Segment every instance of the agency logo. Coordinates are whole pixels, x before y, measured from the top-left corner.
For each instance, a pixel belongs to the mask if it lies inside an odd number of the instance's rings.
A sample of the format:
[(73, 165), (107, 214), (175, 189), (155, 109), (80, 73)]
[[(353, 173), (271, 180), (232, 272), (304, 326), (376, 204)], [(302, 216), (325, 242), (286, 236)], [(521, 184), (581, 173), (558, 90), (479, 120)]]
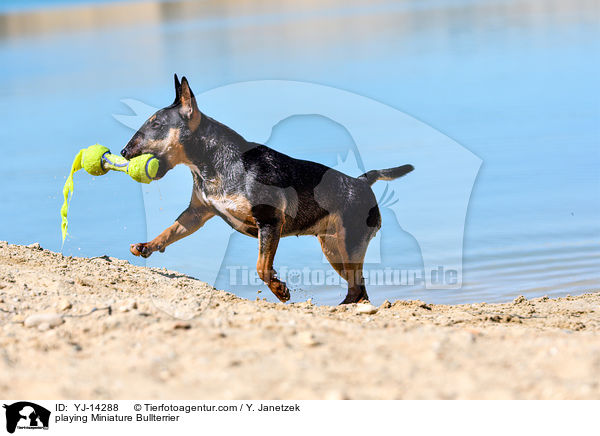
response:
[(4, 404), (6, 419), (6, 429), (8, 433), (14, 433), (16, 429), (23, 430), (32, 430), (41, 429), (46, 430), (48, 429), (51, 412), (45, 408), (32, 402), (21, 401), (8, 405)]

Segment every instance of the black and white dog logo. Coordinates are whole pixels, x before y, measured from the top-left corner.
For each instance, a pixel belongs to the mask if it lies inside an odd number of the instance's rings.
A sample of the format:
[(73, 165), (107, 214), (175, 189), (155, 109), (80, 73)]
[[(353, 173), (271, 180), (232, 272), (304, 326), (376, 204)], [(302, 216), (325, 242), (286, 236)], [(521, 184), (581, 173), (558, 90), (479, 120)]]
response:
[(51, 412), (45, 408), (34, 403), (25, 401), (21, 401), (8, 405), (4, 404), (3, 406), (6, 410), (6, 429), (10, 434), (14, 433), (16, 429), (48, 429), (50, 416)]

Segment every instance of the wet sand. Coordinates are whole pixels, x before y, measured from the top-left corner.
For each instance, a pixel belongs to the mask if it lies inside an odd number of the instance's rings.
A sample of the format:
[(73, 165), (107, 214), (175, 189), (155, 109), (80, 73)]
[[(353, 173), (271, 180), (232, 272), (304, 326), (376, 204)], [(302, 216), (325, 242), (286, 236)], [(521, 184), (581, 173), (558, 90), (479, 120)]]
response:
[(143, 398), (184, 399), (600, 399), (600, 292), (556, 299), (543, 298), (528, 300), (522, 297), (505, 304), (432, 305), (419, 301), (397, 301), (380, 305), (316, 306), (308, 302), (287, 305), (245, 300), (177, 272), (135, 266), (117, 258), (73, 258), (41, 249), (38, 245), (23, 247), (0, 242), (0, 317), (2, 328), (0, 355), (0, 390), (4, 398), (54, 399), (139, 399)]

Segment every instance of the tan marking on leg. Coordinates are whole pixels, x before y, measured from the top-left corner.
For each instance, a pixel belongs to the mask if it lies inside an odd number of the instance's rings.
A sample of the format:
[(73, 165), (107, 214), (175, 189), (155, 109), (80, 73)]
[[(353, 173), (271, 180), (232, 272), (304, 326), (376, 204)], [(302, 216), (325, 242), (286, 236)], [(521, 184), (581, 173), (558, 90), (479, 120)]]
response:
[(319, 235), (318, 238), (321, 244), (322, 250), (327, 259), (336, 272), (343, 278), (344, 277), (343, 264), (343, 260), (338, 247), (338, 242), (335, 236), (325, 235)]
[(163, 252), (167, 246), (193, 233), (205, 224), (207, 220), (214, 216), (214, 213), (205, 207), (194, 207), (190, 205), (180, 216), (175, 222), (155, 238), (151, 241), (146, 243), (132, 244), (130, 248), (131, 253), (137, 256), (148, 257), (155, 251)]
[(348, 284), (348, 293), (343, 303), (359, 302), (365, 300), (366, 292), (364, 285), (364, 279), (362, 274), (364, 258), (364, 253), (355, 253), (352, 257), (348, 252), (346, 245), (346, 230), (341, 219), (334, 216), (331, 222), (332, 226), (329, 230), (329, 234), (319, 236), (323, 251), (328, 260), (336, 271)]
[(259, 254), (257, 262), (257, 271), (259, 276), (267, 285), (273, 293), (280, 301), (285, 302), (290, 299), (290, 294), (286, 284), (278, 279), (276, 272), (273, 268), (273, 263), (278, 244), (280, 238), (282, 222), (276, 230), (273, 226), (270, 231), (265, 231), (265, 227), (259, 229), (258, 237), (259, 241)]

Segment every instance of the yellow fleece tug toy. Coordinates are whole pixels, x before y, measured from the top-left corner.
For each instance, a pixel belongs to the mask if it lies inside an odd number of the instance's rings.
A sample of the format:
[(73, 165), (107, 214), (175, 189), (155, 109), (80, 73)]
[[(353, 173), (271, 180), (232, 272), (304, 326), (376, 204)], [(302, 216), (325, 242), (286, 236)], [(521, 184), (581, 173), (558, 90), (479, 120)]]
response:
[(118, 155), (111, 154), (109, 148), (96, 144), (84, 149), (80, 150), (74, 159), (70, 173), (66, 181), (63, 189), (64, 201), (61, 211), (62, 222), (61, 224), (63, 245), (67, 234), (67, 228), (68, 224), (67, 217), (69, 198), (73, 191), (73, 177), (74, 173), (83, 168), (90, 174), (96, 176), (104, 175), (110, 170), (125, 172), (136, 181), (140, 183), (149, 183), (156, 178), (159, 167), (159, 161), (153, 154), (144, 154), (128, 160)]

